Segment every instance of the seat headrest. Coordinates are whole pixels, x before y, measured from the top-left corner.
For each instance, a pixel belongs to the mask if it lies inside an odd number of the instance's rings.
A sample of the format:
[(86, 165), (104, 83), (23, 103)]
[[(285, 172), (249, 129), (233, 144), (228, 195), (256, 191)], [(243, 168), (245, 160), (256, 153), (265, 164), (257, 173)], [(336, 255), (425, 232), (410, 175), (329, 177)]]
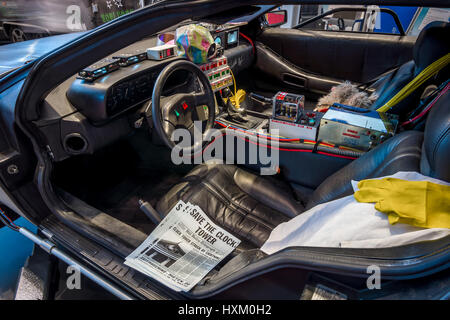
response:
[(424, 174), (441, 180), (450, 181), (450, 84), (447, 84), (446, 88), (443, 89), (442, 94), (434, 104), (426, 122), (422, 152), (421, 167), (421, 172)]
[(423, 69), (446, 54), (450, 52), (450, 44), (449, 40), (450, 36), (450, 23), (446, 22), (440, 22), (436, 21), (428, 24), (420, 33), (415, 43), (413, 51), (413, 55), (417, 70), (416, 74), (423, 70)]

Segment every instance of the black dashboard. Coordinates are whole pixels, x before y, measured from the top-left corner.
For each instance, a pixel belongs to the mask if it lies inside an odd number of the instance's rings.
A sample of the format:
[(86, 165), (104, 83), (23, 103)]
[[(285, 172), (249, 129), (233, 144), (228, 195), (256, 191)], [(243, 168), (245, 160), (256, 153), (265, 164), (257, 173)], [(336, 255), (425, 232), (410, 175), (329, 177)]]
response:
[(72, 83), (70, 87), (67, 91), (67, 98), (72, 105), (92, 122), (96, 124), (100, 124), (117, 116), (150, 99), (152, 95), (153, 86), (161, 70), (168, 64), (173, 61), (182, 59), (178, 57), (174, 57), (163, 61), (158, 61), (146, 60), (119, 70), (110, 74), (104, 76), (92, 82), (77, 78)]
[[(121, 68), (91, 82), (79, 78), (75, 75), (65, 81), (49, 93), (43, 102), (40, 111), (40, 119), (34, 122), (46, 138), (49, 150), (55, 161), (61, 161), (73, 155), (84, 154), (91, 154), (103, 147), (130, 133), (135, 129), (134, 123), (136, 115), (135, 111), (141, 109), (151, 98), (154, 84), (162, 69), (170, 63), (183, 57), (173, 57), (162, 61), (146, 60)], [(224, 54), (227, 58), (228, 64), (235, 75), (252, 65), (253, 59), (252, 46), (243, 40), (236, 46), (225, 49)], [(156, 45), (157, 37), (151, 37), (137, 42), (115, 53), (116, 54), (145, 49)], [(167, 90), (184, 85), (187, 79), (181, 76), (178, 80), (167, 84)]]

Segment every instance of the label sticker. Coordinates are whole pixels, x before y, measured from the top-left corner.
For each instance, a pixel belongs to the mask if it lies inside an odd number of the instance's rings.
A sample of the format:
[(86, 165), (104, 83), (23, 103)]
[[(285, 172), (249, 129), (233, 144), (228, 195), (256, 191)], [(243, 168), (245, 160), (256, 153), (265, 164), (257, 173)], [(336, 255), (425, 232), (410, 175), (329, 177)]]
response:
[(211, 221), (201, 208), (189, 202), (185, 203), (180, 200), (143, 243), (126, 258), (125, 264), (159, 281), (174, 290), (187, 292), (206, 276), (211, 270), (240, 244), (240, 240)]
[(320, 284), (318, 284), (315, 289), (313, 295), (312, 294), (311, 300), (347, 300), (347, 296), (337, 291)]

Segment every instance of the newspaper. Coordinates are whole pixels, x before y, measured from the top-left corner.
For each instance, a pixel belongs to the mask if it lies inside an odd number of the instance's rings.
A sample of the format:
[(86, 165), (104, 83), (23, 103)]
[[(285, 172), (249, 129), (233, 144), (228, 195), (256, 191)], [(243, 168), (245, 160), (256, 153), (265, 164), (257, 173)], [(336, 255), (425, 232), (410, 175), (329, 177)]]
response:
[(200, 207), (180, 200), (143, 243), (126, 258), (125, 264), (159, 281), (174, 290), (187, 292), (206, 276), (213, 268), (240, 244), (240, 240), (211, 221)]

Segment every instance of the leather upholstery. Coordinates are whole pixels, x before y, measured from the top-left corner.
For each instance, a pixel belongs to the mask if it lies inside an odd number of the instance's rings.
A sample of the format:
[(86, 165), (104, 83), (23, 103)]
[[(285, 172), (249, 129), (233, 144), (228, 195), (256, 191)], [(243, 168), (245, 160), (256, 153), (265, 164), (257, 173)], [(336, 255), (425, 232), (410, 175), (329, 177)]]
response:
[(399, 171), (419, 171), (420, 165), (421, 148), (423, 139), (423, 133), (414, 131), (409, 131), (397, 135), (375, 148), (329, 177), (315, 190), (307, 205), (307, 209), (319, 204), (352, 194), (353, 190), (351, 184), (351, 180), (360, 180), (393, 174)]
[(317, 30), (278, 28), (267, 28), (256, 38), (257, 42), (262, 43), (282, 57), (299, 68), (306, 71), (312, 76), (322, 76), (337, 79), (344, 79), (359, 83), (365, 82), (394, 67), (412, 59), (412, 48), (415, 40), (411, 37), (403, 37), (395, 35), (388, 35), (373, 33), (341, 32)]
[(436, 102), (428, 117), (426, 124), (426, 129), (424, 134), (423, 151), (421, 166), (421, 172), (428, 176), (447, 181), (450, 181), (450, 91), (446, 91)]
[(399, 69), (398, 69), (383, 77), (377, 81), (370, 87), (376, 90), (375, 91), (378, 96), (377, 100), (374, 103), (369, 109), (375, 110), (384, 105), (388, 101), (396, 94), (406, 85), (414, 78), (415, 70), (415, 64), (413, 60), (412, 60), (402, 65)]
[(337, 79), (330, 77), (311, 73), (302, 69), (280, 56), (273, 50), (259, 42), (256, 42), (257, 62), (256, 67), (264, 73), (281, 82), (281, 83), (285, 83), (296, 88), (303, 88), (315, 93), (324, 93), (329, 91), (332, 86), (338, 85), (342, 82)]
[(430, 23), (422, 30), (417, 39), (413, 49), (413, 55), (416, 66), (416, 75), (419, 73), (429, 65), (446, 54), (450, 52), (450, 44), (449, 40), (450, 32), (450, 23), (434, 21)]
[[(379, 97), (375, 103), (370, 108), (374, 110), (382, 106), (388, 101), (401, 89), (429, 65), (446, 54), (450, 52), (450, 44), (448, 40), (450, 36), (450, 23), (440, 22), (432, 22), (425, 27), (419, 35), (413, 48), (413, 60), (404, 64), (397, 70), (385, 76), (379, 80), (372, 86), (375, 90)], [(412, 105), (416, 104), (421, 94), (421, 90), (417, 90), (393, 108), (390, 113), (401, 114)], [(440, 72), (442, 79), (435, 81), (438, 83), (446, 79), (448, 70), (444, 70)], [(424, 88), (428, 83), (427, 81), (422, 87)]]
[(162, 199), (158, 203), (157, 210), (162, 213), (167, 214), (170, 210), (180, 199), (200, 206), (205, 213), (214, 221), (228, 231), (235, 235), (243, 241), (240, 247), (252, 248), (259, 247), (265, 242), (273, 228), (279, 224), (286, 221), (302, 212), (304, 208), (294, 198), (288, 185), (273, 178), (263, 178), (231, 165), (212, 165), (204, 164), (198, 166), (194, 169)]
[(199, 165), (174, 187), (159, 201), (157, 210), (166, 215), (178, 200), (189, 201), (200, 206), (215, 222), (242, 240), (237, 252), (261, 246), (268, 237), (275, 226), (316, 205), (352, 194), (351, 180), (360, 180), (393, 174), (399, 171), (415, 171), (450, 182), (450, 107), (448, 90), (434, 105), (428, 117), (424, 133), (417, 131), (406, 131), (398, 134), (325, 179), (307, 200), (306, 208), (297, 200), (290, 185), (273, 177), (259, 176), (232, 165)]

